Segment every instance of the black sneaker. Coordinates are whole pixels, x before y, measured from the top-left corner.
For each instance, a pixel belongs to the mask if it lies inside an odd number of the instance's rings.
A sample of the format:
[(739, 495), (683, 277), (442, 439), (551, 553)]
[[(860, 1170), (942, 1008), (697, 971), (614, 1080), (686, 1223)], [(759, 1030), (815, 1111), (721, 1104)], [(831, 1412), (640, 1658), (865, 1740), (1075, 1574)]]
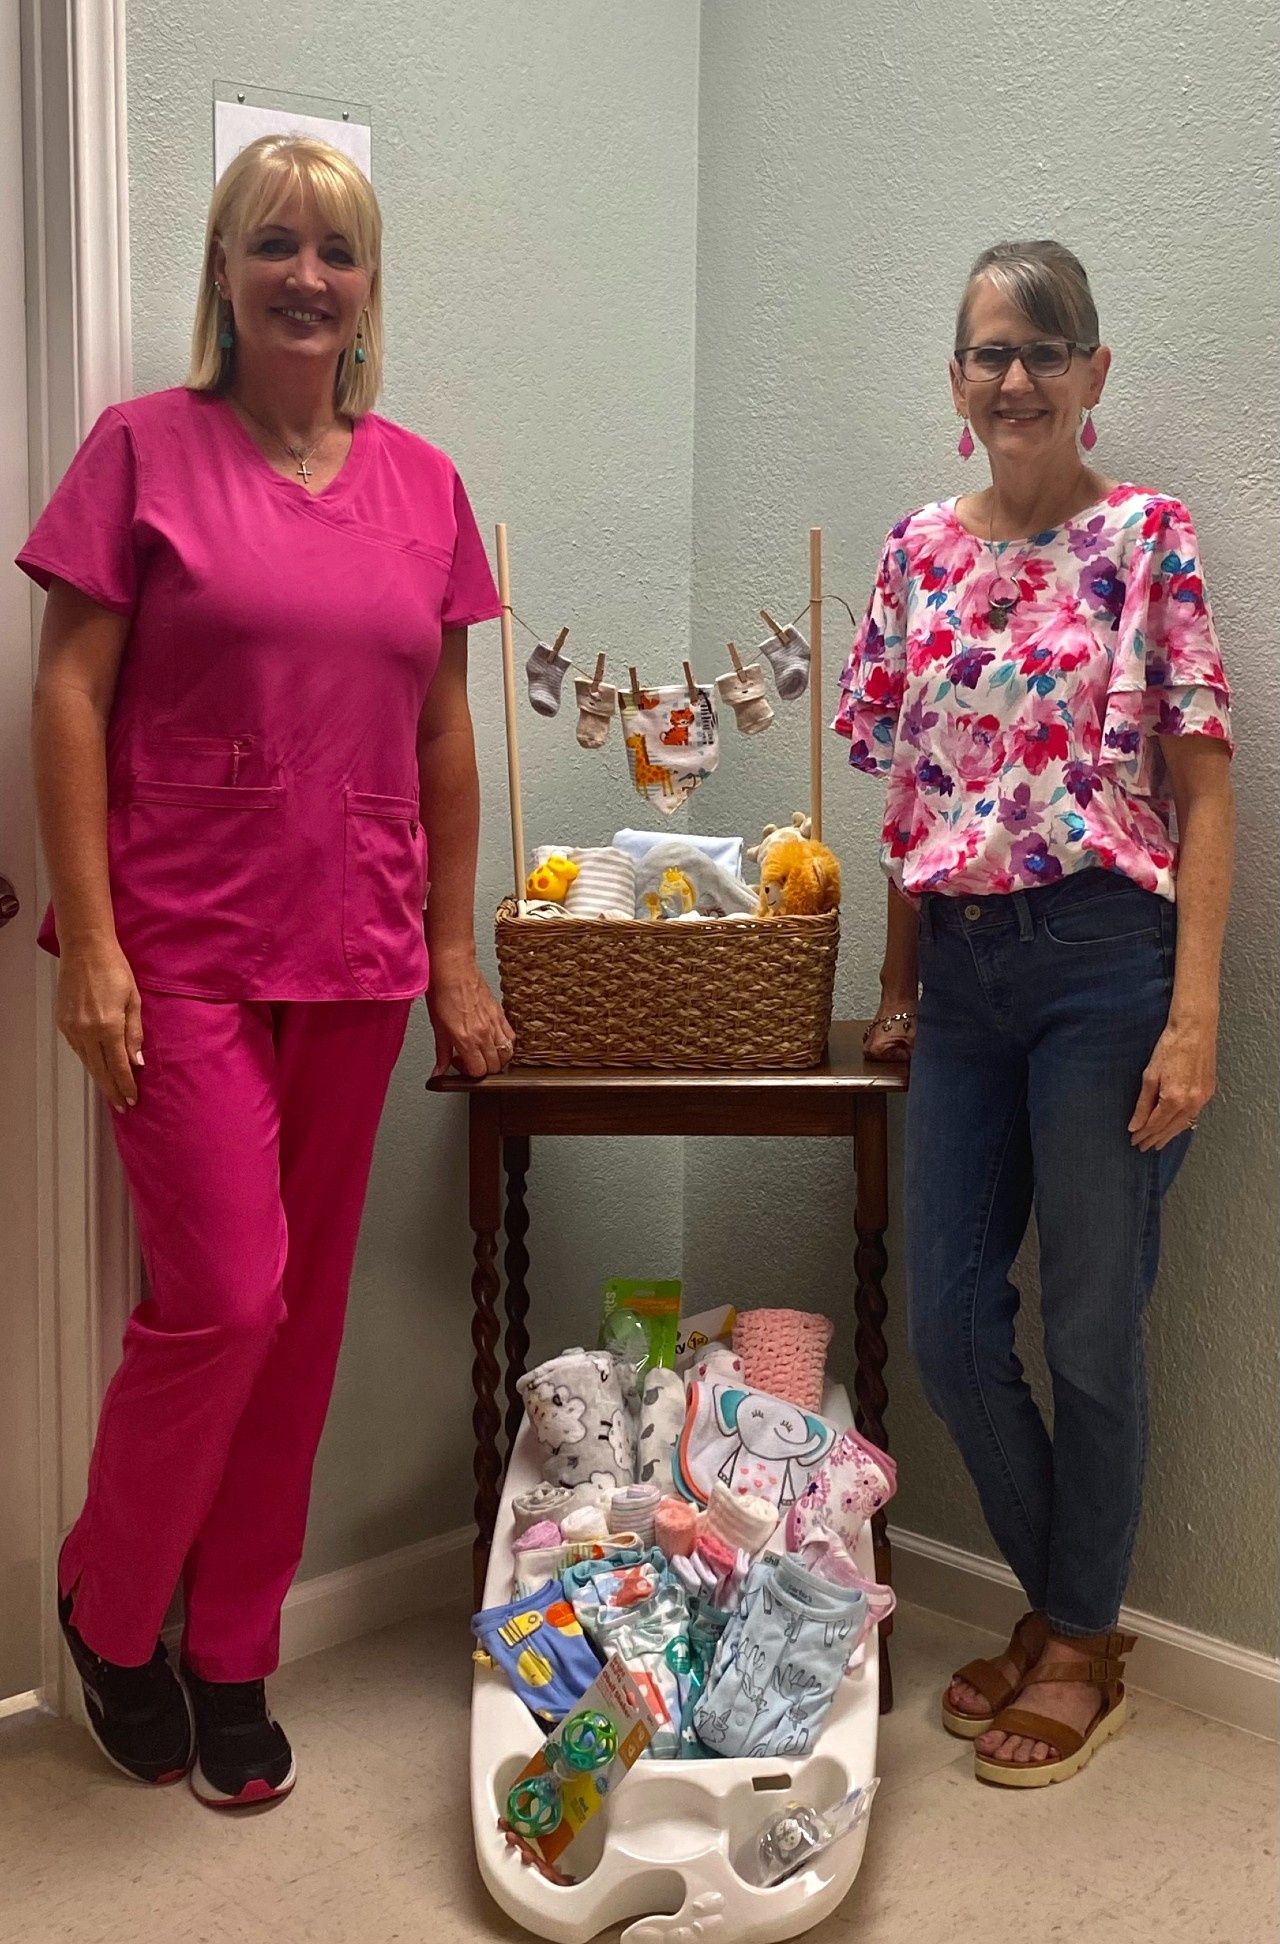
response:
[(231, 1683), (207, 1681), (195, 1675), (184, 1661), (181, 1671), (194, 1709), (197, 1758), (191, 1773), (191, 1788), (200, 1801), (218, 1809), (251, 1806), (281, 1798), (291, 1792), (296, 1779), (296, 1764), (288, 1738), (267, 1710), (264, 1680)]
[(58, 1612), (61, 1628), (81, 1681), (89, 1728), (95, 1742), (113, 1765), (134, 1779), (157, 1786), (182, 1781), (191, 1766), (195, 1751), (192, 1715), (184, 1689), (170, 1665), (164, 1645), (158, 1641), (150, 1662), (134, 1668), (113, 1663), (93, 1653), (72, 1623), (73, 1594), (58, 1597)]

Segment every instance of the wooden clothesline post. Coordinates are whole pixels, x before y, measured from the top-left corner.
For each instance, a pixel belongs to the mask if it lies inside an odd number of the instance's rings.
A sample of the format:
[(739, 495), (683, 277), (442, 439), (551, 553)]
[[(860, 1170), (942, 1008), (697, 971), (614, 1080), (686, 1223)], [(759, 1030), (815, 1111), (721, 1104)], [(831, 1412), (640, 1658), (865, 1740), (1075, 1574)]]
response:
[(813, 840), (822, 841), (822, 823), (823, 700), (822, 695), (822, 528), (811, 528), (809, 536), (810, 597), (810, 641), (811, 651), (809, 684), (810, 706), (810, 810)]
[(515, 899), (523, 900), (526, 894), (526, 861), (518, 738), (517, 693), (510, 579), (506, 524), (500, 522), (496, 528), (496, 547), (499, 593), (501, 604), (501, 634), (504, 692), (504, 702)]

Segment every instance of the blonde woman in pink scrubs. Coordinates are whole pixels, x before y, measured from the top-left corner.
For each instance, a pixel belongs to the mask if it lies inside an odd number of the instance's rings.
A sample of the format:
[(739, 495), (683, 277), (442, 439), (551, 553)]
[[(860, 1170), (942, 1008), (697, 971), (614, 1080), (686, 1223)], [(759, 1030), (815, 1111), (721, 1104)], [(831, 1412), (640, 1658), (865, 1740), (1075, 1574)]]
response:
[[(59, 1562), (59, 1611), (97, 1742), (118, 1768), (149, 1784), (190, 1778), (200, 1800), (224, 1808), (284, 1796), (297, 1776), (289, 1740), (267, 1710), (263, 1679), (277, 1667), (280, 1608), (301, 1556), (313, 1459), (327, 1410), (376, 1128), (413, 1000), (427, 991), (438, 1060), (479, 1076), (506, 1064), (513, 1036), (476, 965), (472, 923), (479, 798), (466, 683), (467, 629), (500, 609), (463, 482), (444, 453), (372, 412), (382, 376), (381, 219), (371, 187), (355, 166), (323, 143), (272, 136), (231, 164), (213, 194), (188, 383), (108, 409), (95, 425), (19, 558), (48, 595), (35, 706), (35, 769), (54, 903), (41, 940), (60, 955), (58, 1024), (112, 1107), (149, 1279), (100, 1419), (86, 1503)], [(158, 1639), (178, 1579), (186, 1597), (180, 1677)]]

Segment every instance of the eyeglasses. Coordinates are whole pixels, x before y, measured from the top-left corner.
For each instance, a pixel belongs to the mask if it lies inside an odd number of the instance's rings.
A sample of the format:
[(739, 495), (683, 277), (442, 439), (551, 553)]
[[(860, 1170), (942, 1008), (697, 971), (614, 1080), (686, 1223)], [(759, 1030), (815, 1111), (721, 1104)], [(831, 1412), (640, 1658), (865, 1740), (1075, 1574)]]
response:
[(1016, 359), (1029, 377), (1033, 379), (1057, 377), (1069, 370), (1074, 352), (1091, 354), (1097, 346), (1057, 338), (1027, 342), (1021, 345), (985, 344), (959, 348), (954, 355), (964, 377), (972, 381), (991, 381), (1002, 379)]

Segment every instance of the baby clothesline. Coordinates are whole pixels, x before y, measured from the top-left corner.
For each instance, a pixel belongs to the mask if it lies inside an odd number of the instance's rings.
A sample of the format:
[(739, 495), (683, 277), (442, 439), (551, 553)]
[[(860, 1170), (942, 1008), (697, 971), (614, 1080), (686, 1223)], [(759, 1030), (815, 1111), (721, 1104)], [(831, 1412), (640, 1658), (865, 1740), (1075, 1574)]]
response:
[[(501, 617), (504, 693), (514, 890), (517, 901), (524, 896), (527, 874), (520, 768), (515, 651), (513, 621), (536, 636), (536, 631), (516, 613), (513, 604), (506, 523), (496, 525), (496, 549)], [(825, 597), (822, 590), (822, 529), (813, 527), (809, 533), (809, 567), (810, 765), (810, 818), (813, 839), (822, 840), (822, 761), (824, 729), (822, 691), (822, 609), (825, 598), (838, 599), (853, 619), (848, 603), (839, 596)], [(597, 656), (594, 676), (579, 668), (580, 678), (598, 692), (607, 666), (605, 656)], [(628, 667), (632, 708), (639, 703), (641, 694), (637, 668)], [(697, 687), (690, 662), (683, 663), (691, 700)], [(783, 632), (763, 608), (760, 616), (781, 641)], [(568, 634), (562, 628), (557, 641), (557, 655)], [(742, 670), (734, 650), (735, 674)]]
[[(606, 656), (598, 653), (593, 670), (589, 670), (562, 653), (571, 629), (566, 625), (559, 629), (550, 647), (551, 656), (562, 662), (565, 670), (573, 672), (587, 682), (592, 693), (597, 694), (610, 668)], [(811, 602), (806, 602), (788, 624), (779, 624), (766, 608), (758, 609), (759, 616), (780, 645), (787, 646), (788, 631), (795, 628), (811, 608)], [(512, 607), (510, 611), (512, 619), (540, 646), (546, 648), (548, 641), (547, 633), (536, 628)], [(627, 687), (635, 698), (650, 685), (641, 682), (637, 673), (638, 665), (627, 664)], [(822, 602), (836, 602), (844, 608), (855, 631), (859, 623), (850, 603), (840, 594), (821, 595)], [(728, 641), (727, 648), (735, 673), (740, 677), (746, 672), (735, 641)], [(689, 661), (682, 661), (682, 670), (691, 693), (697, 684)], [(620, 697), (624, 692), (624, 685), (620, 681), (615, 685)]]

